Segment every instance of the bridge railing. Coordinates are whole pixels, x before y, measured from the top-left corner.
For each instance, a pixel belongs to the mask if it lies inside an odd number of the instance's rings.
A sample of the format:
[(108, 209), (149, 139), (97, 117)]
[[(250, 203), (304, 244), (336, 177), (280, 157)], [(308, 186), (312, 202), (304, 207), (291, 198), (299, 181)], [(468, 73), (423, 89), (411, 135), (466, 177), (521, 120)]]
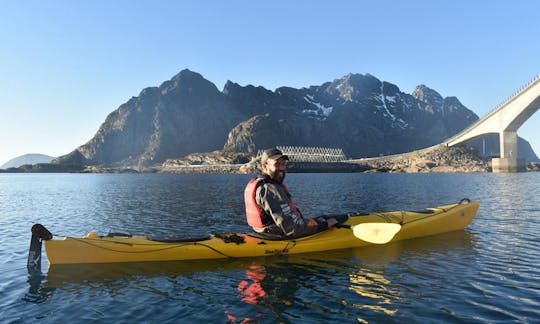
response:
[(443, 143), (447, 144), (458, 138), (478, 125), (489, 118), (496, 113), (506, 105), (514, 99), (526, 91), (540, 80), (540, 74), (539, 74), (523, 86), (517, 90), (511, 95), (506, 99), (500, 103), (486, 115), (482, 118), (478, 120), (457, 134), (445, 140)]
[(500, 108), (508, 103), (525, 91), (530, 87), (537, 81), (540, 80), (540, 75), (538, 75), (526, 84), (517, 90), (511, 95), (506, 99), (495, 107), (487, 116), (488, 116), (495, 112)]

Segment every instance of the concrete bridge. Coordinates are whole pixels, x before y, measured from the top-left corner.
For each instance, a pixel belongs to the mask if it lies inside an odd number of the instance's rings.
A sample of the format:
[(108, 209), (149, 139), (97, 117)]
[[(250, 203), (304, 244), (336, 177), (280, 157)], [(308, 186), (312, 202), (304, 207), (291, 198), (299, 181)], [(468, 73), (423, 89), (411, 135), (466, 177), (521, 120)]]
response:
[(493, 133), (499, 133), (500, 151), (500, 157), (492, 159), (492, 164), (493, 172), (517, 172), (525, 170), (525, 162), (518, 158), (517, 131), (540, 107), (540, 75), (535, 78), (498, 106), (488, 114), (461, 132), (444, 142), (448, 146), (453, 146), (481, 136)]

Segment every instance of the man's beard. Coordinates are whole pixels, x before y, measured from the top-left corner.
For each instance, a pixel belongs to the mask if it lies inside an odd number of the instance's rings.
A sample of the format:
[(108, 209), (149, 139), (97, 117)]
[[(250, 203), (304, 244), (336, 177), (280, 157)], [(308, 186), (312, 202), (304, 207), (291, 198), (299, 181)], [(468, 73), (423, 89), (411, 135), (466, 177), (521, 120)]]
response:
[(282, 182), (283, 184), (286, 174), (286, 172), (277, 170), (276, 171), (271, 173), (270, 176), (273, 180), (281, 184)]

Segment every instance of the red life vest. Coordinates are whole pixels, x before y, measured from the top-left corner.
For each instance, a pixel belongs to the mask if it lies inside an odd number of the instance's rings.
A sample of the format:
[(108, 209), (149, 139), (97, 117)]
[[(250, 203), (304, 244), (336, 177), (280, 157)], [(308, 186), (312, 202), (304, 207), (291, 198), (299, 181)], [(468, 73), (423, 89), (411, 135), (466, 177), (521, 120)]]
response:
[[(257, 203), (256, 198), (256, 192), (259, 185), (263, 183), (268, 180), (261, 178), (256, 178), (250, 180), (247, 185), (244, 192), (244, 198), (246, 213), (247, 223), (252, 227), (259, 228), (263, 228), (269, 225), (274, 224), (274, 222), (271, 216), (267, 215)], [(296, 214), (300, 217), (302, 217), (295, 204), (287, 188), (284, 184), (280, 184), (286, 193), (289, 198), (289, 205), (292, 210)]]

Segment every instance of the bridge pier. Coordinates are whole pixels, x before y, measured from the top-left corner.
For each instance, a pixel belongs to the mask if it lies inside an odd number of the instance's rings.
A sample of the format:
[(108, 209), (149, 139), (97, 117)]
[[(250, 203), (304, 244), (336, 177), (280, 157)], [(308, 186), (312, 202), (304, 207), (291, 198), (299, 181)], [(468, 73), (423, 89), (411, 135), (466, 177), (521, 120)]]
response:
[(509, 158), (507, 159), (517, 158), (518, 154), (517, 137), (517, 131), (503, 131), (499, 133), (500, 153), (500, 158)]
[(492, 159), (492, 169), (494, 173), (506, 173), (525, 172), (525, 160), (517, 158), (518, 154), (517, 135), (517, 131), (504, 131), (499, 133), (500, 151), (500, 158), (496, 158)]
[(510, 158), (492, 158), (492, 173), (511, 173), (522, 172), (526, 171), (526, 165), (524, 159)]

